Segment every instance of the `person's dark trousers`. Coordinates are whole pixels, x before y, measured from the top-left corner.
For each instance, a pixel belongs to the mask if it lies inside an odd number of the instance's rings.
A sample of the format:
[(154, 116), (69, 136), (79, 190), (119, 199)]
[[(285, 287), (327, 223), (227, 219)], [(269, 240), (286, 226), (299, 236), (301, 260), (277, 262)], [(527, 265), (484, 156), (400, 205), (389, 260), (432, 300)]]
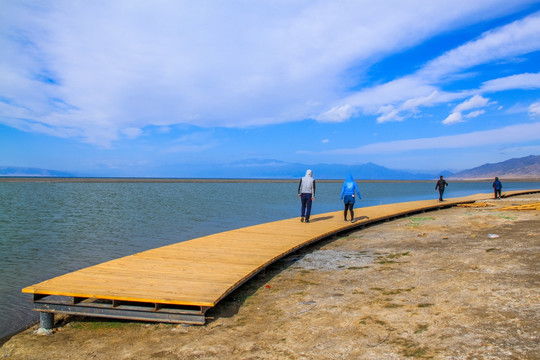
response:
[(442, 190), (439, 190), (439, 201), (443, 201), (443, 196), (444, 190), (440, 191)]
[(311, 211), (312, 201), (312, 194), (310, 193), (302, 193), (301, 196), (301, 205), (302, 203), (301, 210), (301, 216), (306, 218), (304, 219), (309, 220)]

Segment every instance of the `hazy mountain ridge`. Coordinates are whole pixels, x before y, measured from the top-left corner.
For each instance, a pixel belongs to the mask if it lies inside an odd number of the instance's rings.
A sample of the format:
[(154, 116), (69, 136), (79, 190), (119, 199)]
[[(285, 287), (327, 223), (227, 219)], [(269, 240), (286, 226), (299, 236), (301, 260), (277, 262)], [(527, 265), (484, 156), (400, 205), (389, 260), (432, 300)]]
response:
[(455, 179), (481, 179), (498, 177), (505, 178), (518, 178), (522, 179), (533, 178), (540, 178), (540, 155), (531, 155), (523, 158), (515, 158), (497, 163), (488, 163), (475, 168), (462, 171), (448, 176), (448, 178)]
[(296, 179), (303, 176), (307, 169), (313, 169), (316, 179), (344, 179), (347, 174), (352, 174), (356, 180), (433, 180), (442, 175), (450, 179), (486, 179), (495, 177), (523, 179), (540, 178), (540, 155), (531, 155), (526, 157), (511, 159), (495, 164), (485, 164), (478, 167), (454, 173), (447, 171), (432, 173), (417, 173), (408, 171), (391, 169), (372, 163), (368, 163), (356, 165), (330, 164), (310, 164), (290, 163), (273, 159), (249, 159), (224, 165), (208, 164), (187, 165), (183, 164), (164, 166), (145, 172), (151, 174), (135, 176), (123, 173), (103, 173), (88, 175), (80, 175), (55, 170), (27, 167), (0, 167), (0, 177), (122, 177), (197, 178), (278, 179)]
[(380, 180), (378, 179), (393, 180), (401, 179), (410, 180), (417, 180), (430, 179), (435, 176), (431, 174), (420, 174), (399, 170), (390, 169), (370, 162), (370, 163), (355, 165), (331, 164), (306, 164), (281, 162), (274, 160), (256, 160), (252, 159), (247, 162), (240, 162), (232, 164), (227, 167), (231, 174), (241, 177), (283, 178), (298, 178), (304, 176), (307, 169), (312, 169), (316, 178), (321, 179), (344, 179), (347, 174), (352, 174), (356, 179), (369, 180)]
[(70, 173), (54, 170), (38, 168), (30, 167), (1, 166), (0, 167), (0, 176), (21, 177), (74, 177), (74, 175)]

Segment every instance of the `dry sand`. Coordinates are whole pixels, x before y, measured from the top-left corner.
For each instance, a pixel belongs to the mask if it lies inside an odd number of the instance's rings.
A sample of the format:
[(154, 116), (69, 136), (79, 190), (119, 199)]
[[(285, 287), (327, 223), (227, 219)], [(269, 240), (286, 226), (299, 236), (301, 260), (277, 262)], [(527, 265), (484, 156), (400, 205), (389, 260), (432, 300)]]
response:
[(54, 334), (47, 336), (35, 335), (36, 326), (11, 338), (0, 350), (1, 359), (339, 359), (396, 359), (419, 358), (446, 359), (540, 359), (540, 211), (500, 210), (504, 206), (540, 202), (540, 195), (536, 194), (482, 202), (485, 207), (457, 207), (391, 221), (320, 242), (278, 262), (225, 299), (207, 314), (210, 318), (205, 326), (190, 326), (101, 320), (77, 317), (59, 317)]

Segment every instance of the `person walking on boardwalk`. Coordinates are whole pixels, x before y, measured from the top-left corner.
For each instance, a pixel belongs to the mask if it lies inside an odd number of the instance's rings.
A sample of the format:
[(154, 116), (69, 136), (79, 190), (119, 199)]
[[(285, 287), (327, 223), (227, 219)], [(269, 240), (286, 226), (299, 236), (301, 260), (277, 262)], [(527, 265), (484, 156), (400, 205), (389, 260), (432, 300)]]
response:
[(348, 222), (347, 217), (348, 210), (350, 213), (350, 221), (354, 223), (354, 212), (353, 210), (355, 202), (355, 191), (358, 196), (358, 199), (361, 199), (361, 196), (358, 187), (356, 183), (353, 179), (352, 175), (348, 174), (343, 184), (341, 194), (341, 198), (344, 202), (344, 220)]
[(494, 190), (494, 198), (497, 199), (501, 199), (502, 184), (497, 176), (495, 179), (492, 185), (492, 186)]
[(442, 174), (437, 182), (435, 189), (439, 191), (439, 201), (443, 201), (443, 194), (445, 189), (448, 185), (448, 183), (444, 180)]
[(309, 223), (310, 215), (311, 213), (312, 201), (314, 201), (316, 184), (314, 179), (312, 170), (307, 170), (305, 176), (301, 178), (298, 188), (298, 195), (301, 200), (301, 222)]

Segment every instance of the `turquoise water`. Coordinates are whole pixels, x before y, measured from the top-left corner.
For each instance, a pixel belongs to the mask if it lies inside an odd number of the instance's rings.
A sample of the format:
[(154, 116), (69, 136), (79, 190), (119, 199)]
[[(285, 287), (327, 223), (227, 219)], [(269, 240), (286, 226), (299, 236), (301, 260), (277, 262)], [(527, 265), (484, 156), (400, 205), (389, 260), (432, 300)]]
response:
[[(297, 195), (297, 182), (240, 183), (92, 183), (0, 182), (0, 189), (0, 302), (0, 339), (37, 320), (39, 315), (31, 310), (30, 295), (21, 293), (22, 288), (59, 275), (116, 258), (149, 249), (241, 227), (299, 216), (300, 205)], [(434, 182), (359, 182), (362, 198), (355, 208), (407, 201), (438, 198)], [(313, 214), (342, 210), (342, 204), (339, 198), (342, 183), (328, 183), (318, 182)], [(451, 182), (444, 197), (454, 197), (491, 192), (491, 182)], [(534, 189), (540, 188), (539, 182), (503, 183), (505, 190)]]

